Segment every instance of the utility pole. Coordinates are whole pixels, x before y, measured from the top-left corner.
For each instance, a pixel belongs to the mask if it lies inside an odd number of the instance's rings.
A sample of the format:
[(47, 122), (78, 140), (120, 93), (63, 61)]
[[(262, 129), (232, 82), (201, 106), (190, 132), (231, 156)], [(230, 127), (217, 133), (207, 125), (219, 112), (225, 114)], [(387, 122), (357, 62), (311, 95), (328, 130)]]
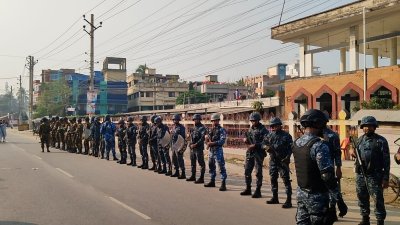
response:
[(21, 110), (22, 94), (22, 77), (20, 74), (19, 79), (19, 86), (20, 84), (19, 91), (19, 99), (18, 103), (19, 101), (18, 114), (19, 112), (18, 117), (18, 125), (20, 125), (22, 120)]
[(33, 79), (34, 67), (38, 62), (38, 60), (35, 61), (33, 56), (29, 56), (26, 58), (27, 62), (26, 66), (28, 70), (29, 68), (29, 109), (28, 124), (31, 129), (32, 124), (32, 120), (33, 102)]
[(94, 14), (91, 14), (91, 18), (89, 22), (85, 17), (85, 15), (83, 15), (83, 19), (88, 23), (90, 27), (90, 31), (87, 31), (86, 29), (86, 25), (83, 26), (83, 30), (90, 36), (90, 80), (89, 91), (94, 91), (94, 31), (101, 27), (102, 27), (102, 22), (100, 22), (100, 25), (96, 27), (94, 24)]

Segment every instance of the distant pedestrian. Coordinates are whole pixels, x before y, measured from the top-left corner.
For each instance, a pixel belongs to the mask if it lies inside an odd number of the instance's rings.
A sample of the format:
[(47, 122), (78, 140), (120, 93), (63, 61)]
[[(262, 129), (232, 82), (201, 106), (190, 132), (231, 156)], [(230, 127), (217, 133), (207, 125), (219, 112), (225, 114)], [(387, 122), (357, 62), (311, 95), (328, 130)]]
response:
[(0, 120), (0, 142), (6, 142), (6, 135), (7, 137), (6, 128), (7, 125), (4, 120)]

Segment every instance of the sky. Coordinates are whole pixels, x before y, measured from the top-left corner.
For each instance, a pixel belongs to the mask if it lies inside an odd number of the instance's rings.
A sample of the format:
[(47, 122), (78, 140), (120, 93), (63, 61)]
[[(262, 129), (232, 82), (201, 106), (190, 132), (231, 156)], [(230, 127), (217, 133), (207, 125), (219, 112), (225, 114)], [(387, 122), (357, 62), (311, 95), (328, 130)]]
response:
[[(40, 79), (41, 70), (66, 68), (73, 69), (80, 73), (89, 74), (89, 65), (90, 37), (83, 29), (84, 21), (82, 15), (90, 20), (90, 14), (94, 14), (96, 27), (102, 21), (102, 26), (95, 31), (95, 70), (101, 70), (104, 57), (122, 57), (127, 59), (127, 74), (133, 73), (139, 65), (144, 64), (162, 74), (179, 74), (184, 81), (204, 80), (206, 74), (218, 74), (220, 81), (233, 82), (245, 76), (265, 74), (268, 67), (281, 63), (293, 63), (298, 57), (298, 47), (270, 39), (271, 27), (278, 25), (280, 19), (284, 23), (355, 1), (347, 0), (286, 0), (283, 8), (284, 0), (83, 0), (70, 0), (66, 1), (56, 0), (0, 0), (0, 94), (4, 93), (6, 81), (11, 86), (18, 86), (18, 76), (22, 75), (22, 83), (25, 88), (28, 84), (28, 71), (25, 67), (27, 55), (33, 55), (38, 62), (35, 66), (34, 79)], [(320, 57), (324, 60), (315, 59), (315, 66), (320, 66), (323, 73), (338, 72), (338, 66), (330, 63), (329, 57), (338, 57), (336, 52), (327, 57)]]

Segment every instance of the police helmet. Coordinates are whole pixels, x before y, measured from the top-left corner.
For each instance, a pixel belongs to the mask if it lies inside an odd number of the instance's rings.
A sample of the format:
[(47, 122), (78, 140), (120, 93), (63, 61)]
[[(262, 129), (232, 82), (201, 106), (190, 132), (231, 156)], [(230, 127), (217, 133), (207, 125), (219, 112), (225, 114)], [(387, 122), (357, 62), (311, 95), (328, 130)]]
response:
[(57, 122), (59, 120), (59, 116), (56, 116), (55, 119)]
[(105, 117), (105, 121), (110, 121), (111, 120), (110, 115), (106, 115)]
[(162, 119), (160, 116), (157, 116), (154, 120), (155, 123), (161, 123)]
[(78, 120), (78, 123), (81, 123), (82, 121), (82, 119), (80, 117)]
[(89, 117), (85, 117), (85, 121), (88, 122), (90, 121), (90, 118)]
[(211, 121), (220, 120), (220, 114), (216, 113), (215, 113), (211, 115)]
[(98, 121), (97, 122), (99, 121), (99, 117), (94, 117), (94, 121)]
[(261, 116), (260, 113), (256, 112), (252, 112), (249, 117), (249, 120), (252, 121), (259, 121), (261, 120)]
[(129, 116), (128, 118), (128, 122), (133, 122), (134, 120), (132, 116)]
[(200, 114), (194, 114), (192, 120), (202, 120), (202, 118)]
[(150, 118), (151, 122), (154, 123), (156, 122), (154, 121), (157, 116), (158, 115), (152, 115)]
[(282, 125), (282, 120), (281, 122), (280, 118), (276, 117), (273, 117), (270, 121), (270, 126), (281, 125)]
[(361, 121), (360, 128), (362, 129), (364, 126), (369, 125), (374, 125), (372, 126), (378, 127), (378, 123), (375, 117), (371, 116), (366, 116), (362, 118)]
[(47, 122), (49, 120), (45, 117), (44, 117), (40, 120), (43, 122)]
[(181, 121), (181, 115), (179, 114), (174, 114), (172, 118), (172, 120), (177, 121)]
[(140, 120), (144, 122), (145, 121), (147, 121), (147, 116), (144, 116), (144, 115), (140, 117)]
[(125, 121), (122, 119), (120, 119), (118, 123), (119, 124), (125, 124)]
[(55, 117), (52, 117), (51, 120), (53, 122), (56, 120)]
[(327, 125), (328, 120), (325, 114), (320, 110), (314, 109), (309, 109), (311, 110), (307, 110), (300, 119), (300, 122), (303, 127), (324, 128), (323, 127)]
[(74, 117), (70, 120), (74, 122), (76, 121), (76, 117)]

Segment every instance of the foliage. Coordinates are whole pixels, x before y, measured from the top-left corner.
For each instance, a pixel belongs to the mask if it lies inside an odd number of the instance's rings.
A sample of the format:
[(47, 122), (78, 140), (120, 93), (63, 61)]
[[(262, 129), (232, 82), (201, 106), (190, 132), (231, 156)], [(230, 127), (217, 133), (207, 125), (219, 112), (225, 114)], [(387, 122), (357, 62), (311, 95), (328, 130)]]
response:
[(38, 101), (35, 113), (34, 114), (34, 118), (46, 116), (53, 115), (65, 116), (66, 108), (69, 106), (71, 93), (71, 88), (62, 80), (58, 81), (47, 83), (41, 85), (41, 94)]
[(6, 93), (2, 95), (0, 95), (0, 116), (3, 116), (8, 114), (8, 113), (12, 114), (13, 113), (18, 112), (18, 102), (14, 95), (8, 90), (6, 90)]
[(265, 94), (261, 95), (262, 98), (274, 97), (276, 93), (275, 92), (275, 91), (267, 89)]
[(251, 105), (254, 109), (256, 111), (260, 113), (263, 113), (264, 109), (263, 107), (264, 103), (261, 101), (255, 101), (251, 103)]
[(391, 99), (372, 97), (369, 102), (364, 101), (364, 102), (361, 103), (362, 108), (365, 109), (393, 109), (394, 104), (392, 100)]
[(244, 82), (243, 78), (237, 81), (236, 82), (235, 84), (234, 82), (234, 86), (245, 86), (245, 82)]
[(146, 71), (146, 69), (147, 69), (149, 68), (145, 65), (147, 64), (143, 65), (139, 65), (137, 69), (136, 68), (136, 72), (140, 74), (140, 75), (144, 75)]
[(210, 98), (206, 95), (201, 93), (201, 92), (194, 90), (188, 90), (190, 91), (181, 94), (177, 97), (176, 102), (177, 105), (188, 104), (207, 103), (209, 99)]

